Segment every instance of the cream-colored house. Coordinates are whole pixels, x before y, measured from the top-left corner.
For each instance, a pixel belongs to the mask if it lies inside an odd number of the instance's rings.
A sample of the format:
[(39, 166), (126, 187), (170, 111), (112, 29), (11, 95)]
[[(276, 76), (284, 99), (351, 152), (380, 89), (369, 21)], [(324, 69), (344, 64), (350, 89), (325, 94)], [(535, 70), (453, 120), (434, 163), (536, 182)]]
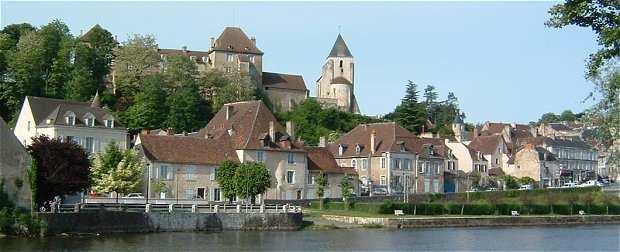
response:
[(354, 58), (341, 35), (339, 34), (323, 66), (320, 78), (316, 81), (317, 89), (317, 100), (325, 106), (338, 108), (343, 111), (354, 113), (361, 113), (354, 93), (355, 73), (355, 63)]
[(295, 141), (293, 124), (288, 123), (286, 129), (279, 123), (275, 117), (262, 101), (247, 101), (225, 104), (222, 108), (213, 118), (206, 127), (200, 130), (196, 137), (215, 140), (219, 142), (228, 142), (235, 151), (239, 162), (255, 161), (265, 163), (272, 177), (272, 186), (264, 195), (264, 199), (288, 200), (305, 199), (308, 174), (308, 164), (306, 151), (300, 142)]
[(82, 146), (90, 154), (102, 151), (108, 143), (113, 141), (122, 149), (128, 148), (128, 137), (127, 130), (114, 116), (109, 110), (101, 107), (98, 94), (97, 94), (92, 102), (76, 102), (47, 98), (28, 96), (24, 100), (23, 105), (17, 120), (14, 133), (24, 146), (31, 144), (31, 138), (41, 135), (46, 135), (52, 138), (60, 138), (67, 140), (74, 141)]
[(21, 208), (30, 209), (32, 200), (32, 195), (29, 184), (28, 177), (28, 170), (30, 169), (31, 159), (30, 155), (15, 136), (4, 120), (0, 116), (0, 177), (3, 181), (0, 191), (4, 192), (15, 205)]
[(508, 147), (502, 135), (491, 135), (487, 136), (481, 136), (475, 137), (472, 142), (467, 146), (477, 152), (480, 152), (483, 156), (489, 163), (486, 172), (490, 169), (505, 169), (509, 167), (510, 153)]
[(235, 150), (230, 147), (226, 141), (221, 141), (183, 136), (146, 134), (141, 134), (137, 137), (135, 148), (145, 159), (146, 170), (144, 176), (143, 191), (146, 197), (157, 199), (192, 199), (210, 201), (225, 201), (218, 184), (215, 178), (219, 164), (225, 160), (237, 160)]
[(525, 144), (516, 152), (514, 165), (504, 170), (506, 174), (517, 177), (517, 178), (528, 177), (532, 178), (538, 182), (538, 186), (542, 187), (553, 186), (561, 186), (562, 184), (558, 175), (560, 174), (559, 163), (553, 154), (544, 148), (535, 146), (532, 144)]
[(458, 169), (466, 173), (477, 172), (488, 173), (488, 161), (484, 157), (483, 152), (473, 150), (473, 149), (461, 142), (452, 142), (446, 139), (445, 145), (450, 149), (458, 161)]

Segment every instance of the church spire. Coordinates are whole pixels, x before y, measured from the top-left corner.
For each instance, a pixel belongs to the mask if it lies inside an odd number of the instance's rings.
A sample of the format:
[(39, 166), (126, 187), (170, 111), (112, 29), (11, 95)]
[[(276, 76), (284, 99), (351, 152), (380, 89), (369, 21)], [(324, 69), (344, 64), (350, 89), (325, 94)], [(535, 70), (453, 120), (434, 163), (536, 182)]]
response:
[(338, 36), (328, 57), (353, 57), (340, 33)]
[(94, 107), (93, 108), (97, 107), (101, 107), (101, 103), (100, 96), (98, 92), (98, 91), (97, 89), (96, 94), (91, 103), (90, 107)]

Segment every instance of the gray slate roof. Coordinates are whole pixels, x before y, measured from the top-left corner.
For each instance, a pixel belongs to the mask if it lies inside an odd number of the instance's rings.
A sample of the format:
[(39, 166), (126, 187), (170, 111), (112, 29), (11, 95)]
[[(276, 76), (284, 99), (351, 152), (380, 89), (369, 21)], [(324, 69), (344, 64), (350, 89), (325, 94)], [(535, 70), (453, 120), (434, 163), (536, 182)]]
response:
[[(77, 102), (58, 99), (46, 98), (41, 97), (27, 96), (26, 98), (30, 105), (36, 126), (55, 125), (66, 125), (64, 117), (65, 114), (70, 111), (76, 114), (76, 119), (75, 126), (85, 126), (84, 117), (87, 113), (91, 113), (95, 118), (95, 127), (100, 126), (104, 126), (104, 120), (110, 117), (115, 119), (114, 124), (114, 128), (124, 128), (124, 126), (112, 115), (110, 111), (100, 107), (91, 107), (91, 102)], [(46, 119), (51, 119), (51, 122), (48, 124)]]
[(329, 55), (329, 57), (353, 57), (346, 44), (341, 35), (339, 34), (337, 38)]

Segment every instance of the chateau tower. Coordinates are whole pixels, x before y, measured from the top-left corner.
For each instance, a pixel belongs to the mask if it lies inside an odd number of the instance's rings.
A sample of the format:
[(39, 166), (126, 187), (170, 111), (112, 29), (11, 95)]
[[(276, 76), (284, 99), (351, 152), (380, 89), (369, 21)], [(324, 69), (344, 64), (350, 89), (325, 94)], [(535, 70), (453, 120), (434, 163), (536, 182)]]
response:
[(317, 81), (317, 100), (326, 106), (335, 106), (346, 112), (359, 113), (359, 108), (354, 93), (354, 67), (355, 63), (353, 57), (341, 35), (339, 34), (323, 66), (321, 76)]

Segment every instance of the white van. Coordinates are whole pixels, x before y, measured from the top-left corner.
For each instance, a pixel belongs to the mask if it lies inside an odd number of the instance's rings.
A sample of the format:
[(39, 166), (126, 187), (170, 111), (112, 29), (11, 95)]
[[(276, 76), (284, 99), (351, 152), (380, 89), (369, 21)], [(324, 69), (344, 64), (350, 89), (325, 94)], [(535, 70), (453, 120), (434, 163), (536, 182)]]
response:
[(529, 184), (525, 185), (521, 185), (519, 189), (517, 190), (531, 190), (533, 189), (533, 185)]

